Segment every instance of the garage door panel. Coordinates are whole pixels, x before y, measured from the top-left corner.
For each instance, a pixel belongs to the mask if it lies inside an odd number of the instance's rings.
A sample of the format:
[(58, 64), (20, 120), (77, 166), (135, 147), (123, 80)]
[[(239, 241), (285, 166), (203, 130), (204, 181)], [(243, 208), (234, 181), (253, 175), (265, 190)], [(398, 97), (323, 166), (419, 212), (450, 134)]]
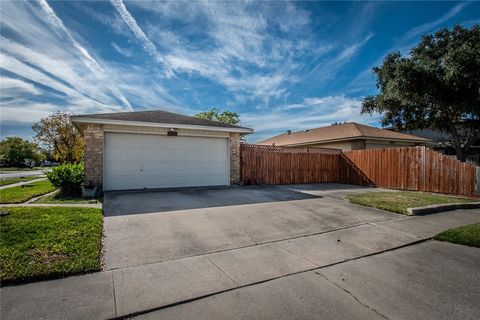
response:
[(105, 190), (111, 190), (200, 186), (229, 185), (229, 171), (228, 138), (180, 137), (172, 137), (156, 135), (125, 134), (115, 133), (105, 133), (105, 142), (104, 164), (105, 180), (104, 184)]
[(107, 166), (105, 166), (105, 171), (106, 175), (111, 176), (129, 176), (134, 177), (140, 173), (141, 169), (137, 163), (128, 163), (122, 162), (120, 163), (111, 163)]

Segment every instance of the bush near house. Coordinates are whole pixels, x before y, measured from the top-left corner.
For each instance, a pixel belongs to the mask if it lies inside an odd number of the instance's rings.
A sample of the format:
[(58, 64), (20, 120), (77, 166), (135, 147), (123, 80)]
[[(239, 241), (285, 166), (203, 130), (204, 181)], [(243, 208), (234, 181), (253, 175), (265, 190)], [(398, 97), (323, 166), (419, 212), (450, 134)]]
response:
[(79, 195), (82, 191), (81, 187), (84, 180), (84, 166), (81, 162), (80, 164), (64, 164), (53, 168), (50, 172), (46, 173), (48, 179), (55, 187), (60, 188), (62, 194), (67, 195)]

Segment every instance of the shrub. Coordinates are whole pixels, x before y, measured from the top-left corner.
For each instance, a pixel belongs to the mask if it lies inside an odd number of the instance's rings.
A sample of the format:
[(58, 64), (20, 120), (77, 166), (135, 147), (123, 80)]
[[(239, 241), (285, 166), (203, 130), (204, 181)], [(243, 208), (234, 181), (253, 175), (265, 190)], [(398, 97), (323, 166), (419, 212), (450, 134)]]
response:
[(50, 182), (56, 187), (61, 189), (61, 193), (68, 195), (74, 195), (81, 194), (81, 187), (84, 180), (84, 166), (81, 162), (80, 164), (64, 164), (54, 168), (46, 174)]

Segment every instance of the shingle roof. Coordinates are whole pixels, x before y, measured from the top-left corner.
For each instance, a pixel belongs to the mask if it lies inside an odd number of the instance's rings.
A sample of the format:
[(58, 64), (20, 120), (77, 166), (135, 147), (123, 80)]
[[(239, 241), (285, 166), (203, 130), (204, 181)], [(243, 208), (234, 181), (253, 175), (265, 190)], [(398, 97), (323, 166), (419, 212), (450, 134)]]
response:
[(203, 119), (193, 117), (161, 110), (151, 110), (147, 111), (140, 111), (130, 112), (112, 113), (98, 114), (76, 115), (71, 117), (75, 123), (75, 119), (86, 118), (90, 119), (107, 120), (127, 121), (153, 123), (174, 124), (187, 125), (206, 126), (227, 128), (250, 129), (244, 127), (227, 124), (222, 122)]
[(335, 125), (307, 130), (281, 134), (268, 139), (257, 142), (256, 144), (281, 146), (290, 145), (305, 144), (317, 142), (323, 142), (341, 140), (357, 139), (364, 138), (371, 138), (399, 140), (423, 142), (431, 141), (427, 139), (415, 136), (373, 127), (352, 122), (343, 124)]

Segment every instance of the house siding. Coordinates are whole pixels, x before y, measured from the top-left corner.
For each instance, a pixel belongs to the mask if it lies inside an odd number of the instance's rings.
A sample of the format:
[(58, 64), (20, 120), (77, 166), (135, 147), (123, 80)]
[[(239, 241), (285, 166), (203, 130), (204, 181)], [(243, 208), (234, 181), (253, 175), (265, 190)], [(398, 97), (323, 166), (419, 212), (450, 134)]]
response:
[(306, 144), (300, 146), (306, 146), (328, 148), (340, 149), (343, 151), (359, 150), (381, 148), (387, 148), (410, 147), (419, 145), (423, 145), (420, 143), (410, 142), (381, 140), (369, 139), (368, 140), (362, 139), (358, 139), (354, 140), (350, 140), (334, 142)]
[(372, 140), (367, 140), (366, 143), (366, 149), (387, 148), (388, 148), (411, 147), (419, 145), (425, 145), (413, 142), (392, 141)]
[(352, 148), (352, 141), (345, 141), (343, 142), (339, 142), (323, 143), (319, 143), (306, 145), (304, 146), (308, 146), (326, 148), (341, 149), (342, 151), (346, 151), (355, 150), (353, 149)]

